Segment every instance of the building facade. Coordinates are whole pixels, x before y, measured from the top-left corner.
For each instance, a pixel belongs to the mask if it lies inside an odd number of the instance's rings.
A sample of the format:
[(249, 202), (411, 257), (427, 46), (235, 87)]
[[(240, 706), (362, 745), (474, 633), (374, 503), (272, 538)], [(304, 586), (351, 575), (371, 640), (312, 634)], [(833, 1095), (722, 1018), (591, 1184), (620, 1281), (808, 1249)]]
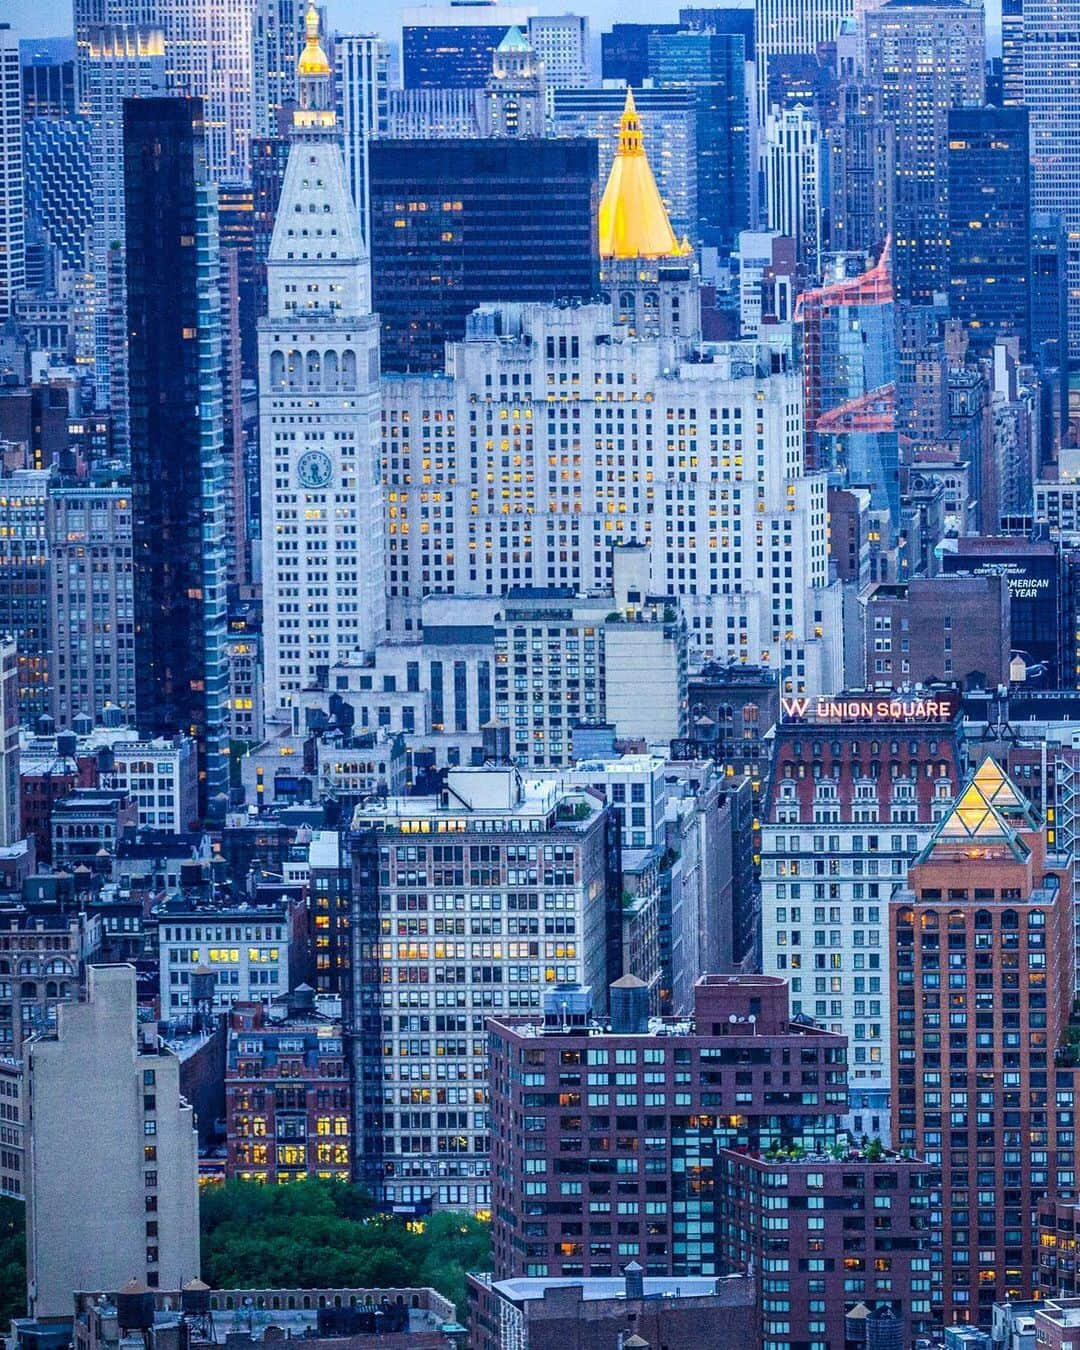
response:
[(320, 45), (317, 14), (312, 7), (300, 64), (300, 105), (294, 116), (293, 139), (268, 259), (268, 313), (259, 325), (263, 618), (267, 713), (295, 702), (299, 689), (324, 683), (330, 665), (351, 652), (371, 652), (384, 631), (383, 498), (378, 446), (379, 370), (378, 326), (371, 309), (367, 256), (336, 135), (329, 62)]
[(585, 978), (604, 988), (621, 961), (619, 831), (613, 813), (593, 795), (549, 781), (525, 781), (510, 767), (450, 770), (442, 796), (373, 801), (356, 808), (352, 831), (351, 1057), (357, 1133), (357, 1178), (394, 1206), (491, 1209), (491, 1179), (485, 1018), (514, 1010), (540, 1009), (544, 990)]
[(230, 1013), (226, 1055), (225, 1088), (227, 1154), (226, 1176), (279, 1185), (308, 1177), (350, 1179), (352, 1150), (351, 1098), (341, 1026), (315, 1011), (311, 990), (299, 989), (286, 1005), (269, 1009), (261, 1005), (235, 1005)]
[[(197, 99), (133, 99), (124, 106), (127, 289), (132, 497), (134, 647), (138, 727), (145, 736), (194, 734), (198, 745), (201, 813), (221, 813), (228, 779), (225, 727), (227, 676), (224, 649), (226, 626), (225, 464), (223, 450), (220, 313), (216, 192), (205, 176), (203, 110)], [(169, 289), (159, 285), (162, 275), (173, 279)]]
[(783, 708), (774, 735), (773, 768), (762, 821), (761, 861), (763, 970), (790, 981), (793, 1012), (806, 1014), (850, 1042), (850, 1129), (888, 1139), (892, 1032), (889, 1003), (888, 906), (893, 889), (904, 882), (909, 864), (949, 808), (961, 781), (963, 769), (957, 700), (935, 699), (932, 713), (922, 700), (897, 696), (874, 701), (842, 697)]
[(134, 718), (136, 693), (132, 536), (132, 503), (130, 487), (107, 473), (79, 482), (61, 479), (50, 482), (48, 496), (48, 523), (51, 556), (50, 635), (51, 662), (50, 713), (59, 727), (70, 726), (74, 717), (83, 713), (98, 725), (106, 708), (119, 708), (129, 720)]
[(25, 194), (26, 188), (23, 149), (23, 107), (18, 37), (11, 24), (0, 24), (0, 318), (6, 318), (14, 312), (16, 298), (26, 286)]
[[(37, 1318), (70, 1318), (73, 1289), (85, 1287), (121, 1289), (136, 1275), (150, 1287), (179, 1288), (199, 1272), (197, 1141), (192, 1110), (179, 1092), (180, 1060), (137, 1024), (134, 967), (104, 966), (90, 970), (86, 1001), (63, 1006), (54, 1035), (37, 1037), (28, 1045), (25, 1057), (28, 1096), (34, 1105), (27, 1136), (27, 1230), (29, 1314)], [(74, 1154), (64, 1148), (74, 1118), (81, 1120), (80, 1147)], [(108, 1177), (111, 1201), (106, 1207), (100, 1203), (101, 1178)]]
[[(1045, 1196), (1076, 1201), (1076, 1158), (1071, 1109), (1076, 1087), (1072, 1061), (1058, 1053), (1070, 1015), (1073, 992), (1073, 918), (1071, 858), (1056, 852), (1047, 828), (994, 760), (986, 758), (938, 826), (888, 906), (896, 1031), (891, 1050), (895, 1095), (894, 1140), (941, 1168), (943, 1193), (943, 1310), (946, 1323), (956, 1320), (989, 1324), (994, 1302), (1030, 1296), (1038, 1267), (1034, 1211)], [(1056, 1109), (1049, 1109), (1052, 1077)]]
[(949, 298), (950, 314), (963, 324), (972, 353), (990, 354), (997, 338), (1015, 336), (1025, 359), (1030, 356), (1032, 311), (1030, 161), (1027, 110), (1021, 107), (997, 108), (951, 108), (948, 117)]
[(443, 368), (446, 342), (462, 339), (470, 312), (493, 297), (512, 302), (589, 299), (598, 289), (598, 259), (594, 225), (597, 207), (597, 147), (588, 140), (503, 138), (492, 139), (378, 140), (370, 144), (372, 303), (381, 320), (381, 357), (385, 370), (437, 372)]

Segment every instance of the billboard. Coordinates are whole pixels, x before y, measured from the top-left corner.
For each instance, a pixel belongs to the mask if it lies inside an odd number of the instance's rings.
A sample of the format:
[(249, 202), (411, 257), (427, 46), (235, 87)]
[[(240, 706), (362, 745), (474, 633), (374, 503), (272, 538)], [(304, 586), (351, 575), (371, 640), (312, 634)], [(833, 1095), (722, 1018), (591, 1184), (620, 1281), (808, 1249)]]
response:
[(1010, 643), (1012, 650), (1023, 653), (1029, 666), (1046, 664), (1046, 676), (1039, 682), (1055, 688), (1058, 680), (1060, 586), (1058, 557), (1056, 553), (1025, 554), (1002, 548), (999, 552), (974, 554), (944, 553), (942, 557), (943, 570), (947, 575), (962, 572), (977, 576), (1003, 575), (1007, 578), (1010, 592)]

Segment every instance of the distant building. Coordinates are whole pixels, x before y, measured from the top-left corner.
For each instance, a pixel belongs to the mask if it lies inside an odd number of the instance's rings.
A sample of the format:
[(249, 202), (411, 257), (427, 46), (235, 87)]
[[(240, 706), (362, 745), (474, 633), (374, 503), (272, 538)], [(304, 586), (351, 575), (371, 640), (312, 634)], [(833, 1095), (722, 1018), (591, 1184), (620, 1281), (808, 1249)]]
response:
[(898, 298), (905, 304), (926, 305), (948, 286), (949, 230), (948, 192), (949, 182), (948, 120), (950, 107), (983, 103), (985, 84), (985, 39), (983, 10), (959, 0), (949, 0), (932, 6), (904, 0), (889, 0), (878, 8), (864, 7), (867, 84), (883, 91), (882, 116), (893, 124), (895, 140), (895, 274)]
[(353, 1163), (351, 1093), (341, 1025), (320, 1014), (315, 1007), (313, 990), (302, 984), (282, 1002), (266, 1006), (235, 1004), (229, 1014), (225, 1086), (227, 1150), (226, 1176), (278, 1184), (308, 1177), (349, 1180)]
[[(543, 1015), (514, 1018), (498, 1014), (490, 1020), (492, 1121), (494, 1279), (499, 1280), (632, 1276), (712, 1277), (751, 1266), (761, 1282), (753, 1343), (767, 1340), (794, 1347), (808, 1331), (835, 1344), (844, 1343), (844, 1315), (864, 1298), (886, 1302), (909, 1338), (930, 1330), (936, 1309), (931, 1284), (932, 1235), (927, 1211), (941, 1182), (932, 1167), (881, 1148), (830, 1156), (847, 1103), (846, 1040), (805, 1020), (789, 1021), (786, 982), (777, 976), (708, 976), (696, 982), (692, 1014), (680, 1023), (648, 1018), (640, 990), (620, 981), (610, 991), (611, 1016), (596, 1017), (586, 988), (553, 989), (545, 998)], [(848, 1240), (848, 1266), (824, 1258), (812, 1293), (805, 1281), (789, 1282), (791, 1318), (777, 1317), (767, 1279), (786, 1279), (776, 1232), (798, 1234), (791, 1255), (820, 1240), (823, 1254)], [(868, 1272), (872, 1239), (865, 1231), (888, 1195), (890, 1216), (889, 1267)], [(911, 1280), (926, 1269), (926, 1291), (913, 1298)], [(788, 1150), (812, 1155), (784, 1160), (774, 1155)], [(778, 1087), (776, 1073), (788, 1073), (790, 1081)]]
[(5, 637), (0, 642), (0, 848), (8, 848), (25, 836), (21, 826), (19, 771), (19, 703), (17, 650), (14, 641)]
[[(642, 118), (646, 151), (673, 228), (678, 239), (696, 233), (698, 180), (697, 146), (697, 110), (694, 92), (686, 87), (634, 88), (635, 105)], [(606, 182), (619, 142), (620, 122), (625, 103), (625, 92), (621, 87), (585, 88), (556, 88), (553, 93), (553, 125), (556, 136), (589, 137), (597, 139), (599, 180)]]
[(763, 970), (790, 981), (792, 1010), (849, 1039), (847, 1125), (855, 1134), (887, 1137), (891, 1096), (890, 1055), (894, 1032), (889, 1004), (888, 903), (895, 886), (903, 883), (909, 864), (949, 808), (960, 784), (963, 767), (959, 698), (943, 694), (931, 713), (920, 712), (917, 699), (900, 700), (896, 715), (864, 713), (859, 698), (784, 703), (774, 734), (773, 766), (762, 818), (761, 870)]
[(130, 793), (124, 789), (111, 790), (97, 787), (74, 789), (71, 793), (53, 804), (50, 817), (51, 831), (51, 859), (55, 867), (68, 870), (81, 866), (100, 872), (108, 870), (110, 858), (123, 831), (137, 824), (138, 812)]
[(10, 23), (2, 23), (0, 27), (0, 322), (9, 317), (14, 310), (16, 298), (26, 285), (25, 168), (23, 158), (22, 93), (18, 37)]
[(108, 707), (122, 710), (126, 720), (134, 721), (136, 685), (132, 543), (132, 499), (130, 485), (120, 482), (114, 474), (101, 473), (79, 482), (61, 478), (49, 483), (47, 519), (52, 566), (50, 572), (50, 712), (59, 727), (67, 727), (78, 714), (88, 715), (97, 725)]
[[(1041, 1251), (1034, 1216), (1041, 1200), (1076, 1204), (1077, 1192), (1072, 1114), (1078, 1083), (1075, 1053), (1065, 1040), (1073, 1002), (1074, 913), (1071, 854), (1058, 851), (1056, 825), (1046, 825), (993, 758), (986, 757), (962, 789), (894, 893), (888, 906), (889, 964), (892, 971), (894, 1031), (891, 1052), (894, 1093), (894, 1141), (940, 1167), (944, 1195), (941, 1250), (944, 1318), (990, 1326), (994, 1303), (1033, 1294)], [(950, 1115), (947, 1135), (942, 1133), (946, 1101), (954, 1110), (958, 1103), (936, 1075), (947, 1070), (984, 1093), (1000, 1083), (1001, 1109)], [(1055, 1110), (1036, 1111), (1027, 1129), (1018, 1129), (1015, 1111), (1054, 1076)], [(950, 969), (949, 1030), (938, 1026), (937, 974), (946, 948)], [(967, 1186), (973, 1162), (979, 1173), (978, 1190)]]
[(269, 1003), (301, 981), (306, 976), (306, 920), (302, 906), (287, 898), (260, 905), (192, 905), (181, 899), (170, 901), (158, 912), (158, 942), (161, 1015), (178, 1021), (190, 1017), (201, 999), (192, 978), (205, 973), (211, 974), (212, 1010), (229, 1009), (236, 1003)]
[[(194, 1350), (210, 1350), (227, 1345), (230, 1337), (241, 1333), (250, 1346), (274, 1346), (279, 1330), (286, 1340), (315, 1341), (325, 1350), (355, 1350), (369, 1343), (393, 1346), (395, 1350), (447, 1350), (447, 1331), (456, 1328), (454, 1304), (431, 1288), (242, 1289), (212, 1290), (196, 1280), (172, 1289), (157, 1288), (133, 1297), (127, 1286), (101, 1291), (78, 1291), (74, 1298), (74, 1345), (77, 1350), (124, 1350), (133, 1333), (152, 1350), (170, 1350), (181, 1338)], [(31, 1350), (20, 1341), (20, 1350)], [(16, 1328), (22, 1336), (24, 1323)]]
[(865, 599), (865, 686), (891, 688), (913, 683), (950, 682), (976, 683), (991, 689), (1010, 682), (1011, 624), (1010, 588), (1007, 578), (1001, 575), (968, 576), (957, 574), (933, 578), (915, 577), (903, 584), (877, 586)]
[(0, 1057), (0, 1194), (19, 1199), (24, 1199), (26, 1182), (25, 1157), (28, 1114), (23, 1088), (23, 1070), (21, 1060), (2, 1053)]
[[(28, 1310), (31, 1319), (70, 1318), (72, 1293), (81, 1287), (121, 1289), (135, 1276), (151, 1287), (176, 1288), (199, 1275), (197, 1141), (192, 1111), (179, 1092), (179, 1059), (159, 1044), (154, 1031), (136, 1024), (135, 970), (129, 966), (103, 966), (90, 969), (86, 1001), (64, 1006), (54, 1034), (34, 1038), (25, 1051), (28, 1098), (34, 1103), (28, 1131), (27, 1188)], [(72, 1120), (80, 1121), (78, 1149), (70, 1150)], [(100, 1204), (102, 1178), (108, 1178), (110, 1204)]]
[(963, 324), (973, 352), (988, 355), (998, 337), (1017, 336), (1025, 360), (1031, 355), (1031, 240), (1030, 163), (1027, 109), (1022, 107), (950, 108), (948, 118), (949, 313)]
[(492, 56), (510, 26), (525, 30), (536, 11), (533, 6), (496, 4), (494, 0), (480, 0), (472, 5), (434, 4), (405, 9), (402, 25), (402, 72), (404, 88), (434, 87), (479, 89), (483, 87), (491, 69)]

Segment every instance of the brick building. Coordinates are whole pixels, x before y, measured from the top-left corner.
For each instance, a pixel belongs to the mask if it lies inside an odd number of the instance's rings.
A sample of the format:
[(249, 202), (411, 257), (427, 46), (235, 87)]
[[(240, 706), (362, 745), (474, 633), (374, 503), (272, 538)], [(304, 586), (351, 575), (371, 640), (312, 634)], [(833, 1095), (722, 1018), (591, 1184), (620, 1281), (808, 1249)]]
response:
[(758, 1341), (777, 1349), (844, 1344), (844, 1316), (858, 1303), (878, 1305), (900, 1317), (906, 1344), (932, 1327), (938, 1296), (933, 1265), (936, 1227), (940, 1222), (940, 1188), (936, 1169), (890, 1154), (878, 1143), (860, 1152), (849, 1147), (839, 1123), (847, 1108), (847, 1041), (810, 1023), (789, 1021), (786, 982), (775, 976), (705, 976), (696, 985), (693, 1017), (680, 1022), (646, 1018), (631, 989), (615, 998), (610, 1023), (594, 1021), (584, 990), (554, 991), (542, 1022), (490, 1021), (494, 1277), (611, 1276), (634, 1260), (650, 1274), (716, 1276), (751, 1266), (761, 1276)]
[(225, 1086), (227, 1150), (226, 1176), (280, 1184), (310, 1176), (349, 1179), (352, 1165), (351, 1097), (341, 1024), (321, 1015), (315, 1008), (313, 990), (301, 985), (284, 1005), (238, 1004), (230, 1012), (226, 1055)]
[(489, 1275), (468, 1275), (469, 1325), (472, 1350), (507, 1350), (520, 1345), (532, 1350), (610, 1350), (612, 1346), (686, 1346), (751, 1345), (756, 1339), (756, 1302), (753, 1279), (741, 1274), (718, 1279), (684, 1276), (643, 1278), (637, 1263), (630, 1263), (623, 1278), (492, 1280)]
[(958, 574), (938, 577), (916, 577), (903, 584), (877, 586), (865, 604), (865, 681), (868, 687), (894, 688), (903, 683), (957, 680), (990, 689), (1010, 682), (1011, 622), (1009, 579), (1001, 574), (973, 575)]
[(1054, 1056), (1065, 1040), (1073, 993), (1073, 921), (1071, 859), (1052, 850), (1045, 826), (994, 760), (986, 758), (908, 872), (907, 886), (896, 891), (889, 907), (893, 986), (894, 1142), (941, 1168), (944, 1194), (942, 1263), (945, 1320), (989, 1323), (995, 1301), (1028, 1297), (1034, 1288), (1036, 1237), (1032, 1217), (1043, 1196), (1076, 1201), (1074, 1069)]
[(889, 1134), (891, 1024), (888, 1003), (888, 901), (894, 887), (903, 882), (909, 864), (951, 805), (964, 771), (959, 699), (948, 692), (929, 697), (842, 695), (826, 700), (785, 700), (774, 736), (773, 768), (762, 819), (762, 969), (790, 980), (793, 1013), (807, 1014), (849, 1040), (849, 1127), (855, 1134)]

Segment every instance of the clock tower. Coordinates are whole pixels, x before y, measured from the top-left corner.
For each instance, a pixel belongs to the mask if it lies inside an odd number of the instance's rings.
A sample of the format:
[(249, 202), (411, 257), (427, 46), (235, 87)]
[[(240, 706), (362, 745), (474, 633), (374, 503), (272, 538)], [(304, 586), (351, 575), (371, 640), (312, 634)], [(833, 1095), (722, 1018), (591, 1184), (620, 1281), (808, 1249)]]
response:
[(331, 664), (356, 653), (371, 653), (385, 630), (384, 515), (380, 465), (379, 325), (371, 312), (369, 265), (337, 138), (329, 62), (320, 41), (318, 12), (312, 3), (306, 16), (306, 42), (298, 63), (299, 106), (294, 113), (291, 148), (268, 258), (268, 314), (259, 321), (259, 376), (264, 636), (268, 712), (294, 705), (299, 690), (324, 684)]

